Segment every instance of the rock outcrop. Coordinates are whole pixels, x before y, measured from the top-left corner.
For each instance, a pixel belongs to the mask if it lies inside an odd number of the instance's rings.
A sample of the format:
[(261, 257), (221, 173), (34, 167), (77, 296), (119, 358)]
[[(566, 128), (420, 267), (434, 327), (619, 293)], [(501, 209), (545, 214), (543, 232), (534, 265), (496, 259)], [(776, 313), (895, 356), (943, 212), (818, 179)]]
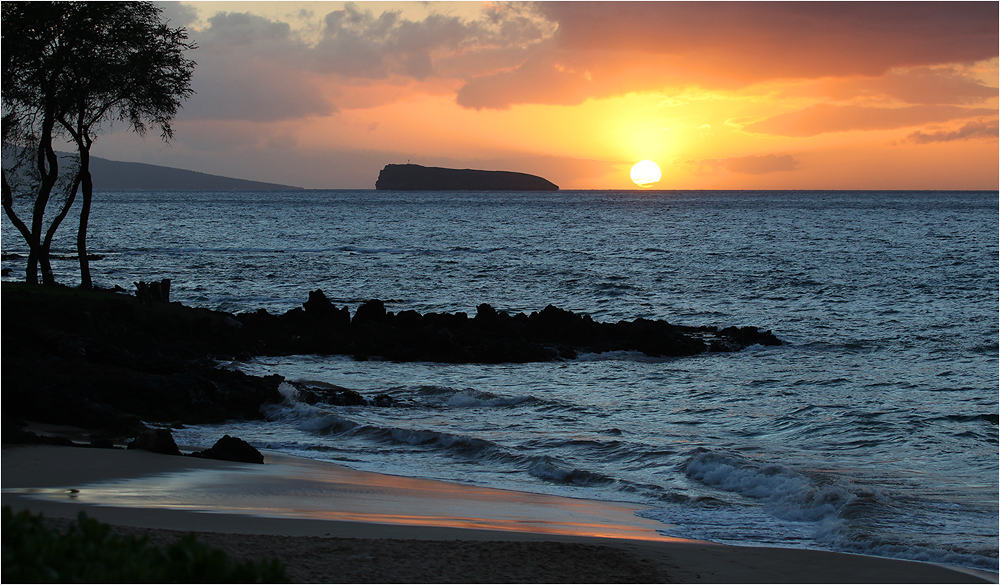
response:
[(218, 368), (214, 357), (221, 354), (251, 356), (251, 342), (227, 322), (232, 315), (163, 302), (146, 305), (135, 297), (116, 293), (4, 283), (3, 357), (4, 421), (27, 420), (102, 430), (107, 437), (117, 439), (133, 437), (146, 428), (142, 421), (187, 424), (220, 423), (233, 418), (261, 419), (260, 406), (267, 402), (281, 402), (280, 376), (256, 377), (232, 370)]
[[(117, 293), (4, 283), (3, 357), (4, 423), (21, 420), (102, 429), (101, 437), (119, 440), (136, 436), (146, 428), (142, 421), (170, 424), (220, 423), (230, 419), (260, 419), (262, 404), (282, 402), (281, 376), (256, 377), (218, 366), (219, 361), (245, 360), (258, 355), (339, 354), (362, 360), (373, 358), (451, 363), (517, 363), (572, 359), (582, 352), (639, 351), (651, 356), (682, 357), (709, 351), (737, 351), (751, 345), (778, 345), (782, 343), (770, 332), (751, 327), (680, 326), (661, 320), (638, 319), (607, 324), (551, 305), (538, 312), (511, 314), (481, 303), (475, 315), (387, 310), (384, 301), (370, 300), (357, 307), (352, 318), (349, 308), (335, 306), (321, 290), (312, 291), (303, 306), (275, 316), (264, 310), (235, 314), (187, 307), (175, 302), (142, 303), (137, 297)], [(395, 407), (389, 395), (367, 397), (347, 388), (302, 389), (300, 399), (306, 402), (367, 407)]]
[(266, 354), (347, 354), (359, 360), (375, 357), (401, 362), (428, 361), (451, 363), (523, 363), (575, 358), (579, 352), (638, 351), (650, 356), (663, 357), (689, 356), (709, 351), (732, 352), (753, 345), (780, 345), (781, 341), (771, 333), (752, 326), (719, 328), (712, 326), (691, 327), (672, 324), (662, 320), (639, 319), (614, 323), (600, 323), (587, 316), (551, 306), (529, 314), (499, 312), (487, 304), (478, 305), (475, 317), (463, 313), (421, 314), (411, 310), (391, 313), (380, 300), (370, 300), (358, 306), (352, 319), (347, 308), (335, 308), (322, 291), (311, 291), (304, 310), (297, 308), (282, 315), (270, 315), (265, 310), (235, 316), (243, 325), (240, 332), (256, 340), (255, 344)]
[(524, 173), (505, 171), (493, 171), (466, 169), (453, 169), (437, 167), (428, 167), (412, 164), (389, 164), (384, 167), (380, 173), (375, 186), (376, 190), (438, 190), (461, 191), (552, 191), (559, 190), (558, 186), (541, 177)]

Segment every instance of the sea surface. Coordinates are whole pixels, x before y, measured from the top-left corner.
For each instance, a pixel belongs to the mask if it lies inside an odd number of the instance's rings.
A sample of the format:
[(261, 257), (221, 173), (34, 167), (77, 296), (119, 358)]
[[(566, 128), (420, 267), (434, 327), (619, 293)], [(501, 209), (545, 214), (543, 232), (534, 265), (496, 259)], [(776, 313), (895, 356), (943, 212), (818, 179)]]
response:
[[(382, 299), (390, 311), (468, 312), (484, 302), (509, 313), (538, 311), (550, 304), (607, 321), (644, 317), (688, 325), (753, 325), (773, 331), (785, 345), (675, 359), (654, 359), (633, 352), (582, 356), (575, 360), (536, 364), (480, 365), (355, 361), (343, 356), (273, 357), (221, 364), (259, 375), (277, 373), (291, 380), (348, 387), (369, 396), (387, 392), (399, 403), (394, 408), (313, 406), (289, 400), (266, 411), (269, 420), (189, 427), (175, 432), (178, 443), (211, 444), (225, 431), (262, 448), (332, 462), (363, 470), (642, 505), (641, 515), (662, 522), (663, 534), (727, 543), (823, 549), (928, 561), (997, 571), (998, 535), (998, 192), (653, 191), (570, 191), (535, 193), (304, 191), (300, 192), (110, 192), (96, 194), (89, 238), (95, 284), (133, 289), (133, 281), (171, 278), (171, 300), (235, 313), (263, 308), (278, 314), (302, 304), (311, 290), (322, 289), (335, 304), (355, 310), (365, 299)], [(3, 218), (3, 253), (25, 253), (17, 232)], [(56, 260), (57, 280), (69, 284), (79, 282), (74, 260)], [(58, 253), (73, 255), (72, 216), (55, 246)], [(23, 279), (24, 259), (5, 259), (12, 280)]]

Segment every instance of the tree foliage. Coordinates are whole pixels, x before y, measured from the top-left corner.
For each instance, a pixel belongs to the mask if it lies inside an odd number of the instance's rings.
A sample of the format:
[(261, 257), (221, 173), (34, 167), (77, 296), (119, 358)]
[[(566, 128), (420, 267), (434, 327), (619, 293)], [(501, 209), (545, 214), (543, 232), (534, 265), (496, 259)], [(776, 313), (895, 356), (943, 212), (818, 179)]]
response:
[[(141, 135), (151, 127), (160, 129), (161, 138), (168, 142), (173, 136), (171, 122), (184, 102), (193, 92), (190, 85), (195, 63), (184, 56), (184, 51), (195, 48), (184, 28), (172, 28), (160, 20), (161, 9), (148, 2), (3, 2), (2, 6), (3, 100), (3, 136), (5, 151), (3, 198), (4, 209), (29, 244), (30, 252), (43, 267), (43, 283), (51, 280), (46, 274), (49, 235), (42, 239), (43, 216), (54, 191), (63, 194), (63, 206), (49, 225), (53, 234), (80, 189), (83, 198), (76, 246), (81, 265), (81, 286), (88, 289), (92, 286), (86, 249), (86, 235), (94, 184), (90, 172), (90, 150), (96, 136), (107, 125), (120, 121)], [(13, 204), (16, 188), (9, 180), (7, 159), (11, 159), (10, 170), (29, 170), (19, 182), (20, 192), (34, 201), (30, 227), (16, 215)], [(63, 137), (76, 146), (77, 164), (63, 171), (64, 180), (60, 187), (59, 160), (52, 141)], [(33, 281), (32, 262), (30, 257), (27, 280)]]

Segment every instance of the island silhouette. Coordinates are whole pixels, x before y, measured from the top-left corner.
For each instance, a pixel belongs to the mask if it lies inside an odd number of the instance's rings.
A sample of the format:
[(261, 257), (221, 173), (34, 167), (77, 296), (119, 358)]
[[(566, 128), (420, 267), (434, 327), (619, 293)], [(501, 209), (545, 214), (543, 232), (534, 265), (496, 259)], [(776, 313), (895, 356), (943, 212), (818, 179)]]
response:
[(454, 169), (438, 167), (429, 167), (413, 164), (388, 164), (381, 170), (375, 186), (376, 190), (452, 190), (475, 191), (551, 191), (560, 190), (557, 185), (541, 177), (525, 173), (506, 171), (494, 171), (467, 169)]

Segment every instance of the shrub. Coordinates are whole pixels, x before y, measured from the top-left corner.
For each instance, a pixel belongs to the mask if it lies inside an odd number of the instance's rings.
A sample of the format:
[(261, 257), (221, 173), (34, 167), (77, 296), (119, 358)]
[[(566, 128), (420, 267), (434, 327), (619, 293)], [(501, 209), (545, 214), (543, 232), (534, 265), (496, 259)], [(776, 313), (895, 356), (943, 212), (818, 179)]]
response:
[(149, 545), (147, 537), (120, 536), (112, 534), (109, 526), (88, 517), (82, 512), (65, 533), (44, 526), (42, 516), (23, 511), (15, 515), (7, 505), (2, 508), (2, 582), (75, 582), (79, 583), (138, 582), (264, 583), (288, 581), (282, 564), (272, 559), (255, 562), (233, 561), (222, 551), (197, 542), (194, 534), (188, 534), (164, 548)]

